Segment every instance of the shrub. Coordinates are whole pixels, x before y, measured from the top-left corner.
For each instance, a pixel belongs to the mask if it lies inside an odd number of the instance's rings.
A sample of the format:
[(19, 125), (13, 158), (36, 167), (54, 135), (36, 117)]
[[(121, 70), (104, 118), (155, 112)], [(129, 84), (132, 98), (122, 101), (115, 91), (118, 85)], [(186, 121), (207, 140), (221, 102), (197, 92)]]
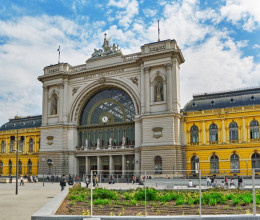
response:
[(94, 205), (110, 205), (110, 200), (108, 199), (103, 199), (97, 198), (99, 199), (94, 200)]
[[(147, 188), (146, 191), (146, 200), (149, 201), (156, 201), (157, 197), (157, 193), (159, 193), (153, 188)], [(139, 201), (144, 201), (145, 199), (145, 189), (140, 189), (135, 193), (134, 198)]]
[(104, 199), (117, 200), (118, 198), (118, 196), (116, 192), (112, 190), (103, 189), (101, 188), (97, 188), (96, 190), (95, 188), (93, 195), (93, 199), (99, 199), (97, 198)]

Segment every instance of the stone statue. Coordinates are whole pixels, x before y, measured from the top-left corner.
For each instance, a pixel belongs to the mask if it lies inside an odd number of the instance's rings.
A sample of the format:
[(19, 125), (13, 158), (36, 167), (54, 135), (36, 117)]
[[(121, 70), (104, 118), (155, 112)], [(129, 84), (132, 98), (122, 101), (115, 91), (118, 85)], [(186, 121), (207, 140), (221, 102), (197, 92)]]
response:
[(123, 135), (122, 140), (122, 146), (125, 146), (126, 142), (126, 139)]
[(55, 94), (52, 98), (52, 115), (58, 114), (57, 113), (57, 97)]
[(161, 88), (162, 90), (161, 86), (161, 82), (159, 81), (156, 88), (156, 101), (159, 102), (157, 101), (162, 101), (161, 94)]
[(100, 140), (101, 139), (97, 138), (97, 148), (101, 147), (100, 146)]
[(113, 146), (112, 145), (112, 138), (110, 136), (109, 141), (109, 147)]

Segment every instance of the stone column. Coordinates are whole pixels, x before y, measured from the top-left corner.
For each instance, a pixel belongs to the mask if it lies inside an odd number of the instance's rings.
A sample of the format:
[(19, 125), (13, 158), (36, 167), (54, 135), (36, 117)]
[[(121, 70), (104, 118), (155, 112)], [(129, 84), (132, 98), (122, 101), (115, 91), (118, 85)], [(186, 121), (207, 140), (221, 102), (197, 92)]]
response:
[(145, 113), (150, 113), (150, 67), (146, 67), (144, 68), (145, 84)]
[(8, 143), (8, 138), (6, 136), (5, 147), (5, 153), (8, 153), (8, 144), (7, 141)]
[(223, 119), (221, 119), (222, 123), (222, 137), (223, 135), (222, 139), (222, 143), (225, 144), (226, 143), (226, 139), (225, 128), (225, 120)]
[(242, 138), (241, 138), (243, 143), (247, 142), (246, 141), (246, 130), (245, 119), (243, 116), (242, 121)]
[(68, 109), (67, 105), (68, 95), (68, 79), (66, 79), (68, 78), (64, 79), (64, 93), (63, 106), (64, 110), (63, 115), (63, 121), (66, 121), (67, 123), (68, 119), (68, 112), (67, 108)]
[(34, 139), (33, 148), (33, 152), (36, 152), (40, 150), (38, 149), (37, 151), (37, 136), (35, 136)]
[(48, 113), (49, 115), (48, 108), (48, 86), (43, 86), (43, 92), (42, 107), (43, 114), (42, 117), (42, 126), (46, 126), (47, 125)]
[(172, 93), (173, 111), (178, 112), (179, 112), (180, 108), (180, 85), (179, 68), (180, 70), (178, 60), (175, 58), (174, 57), (172, 64), (171, 74), (172, 78)]
[(97, 156), (97, 165), (98, 175), (100, 172), (101, 167), (100, 164), (100, 156)]
[(87, 155), (85, 158), (85, 171), (87, 175), (88, 175), (90, 171), (89, 170), (89, 158)]
[(58, 83), (59, 90), (59, 94), (58, 107), (59, 123), (62, 123), (63, 121), (63, 99), (64, 95), (63, 97), (64, 93), (63, 95), (64, 90), (64, 86), (61, 82), (59, 85)]
[(140, 85), (141, 97), (141, 114), (144, 114), (145, 112), (145, 85), (144, 78), (145, 80), (144, 73), (143, 64), (141, 67)]
[(122, 175), (125, 175), (126, 165), (125, 159), (125, 155), (122, 155)]
[(205, 125), (205, 121), (202, 121), (202, 129), (203, 141), (203, 145), (207, 144), (206, 143), (206, 134)]
[(172, 71), (171, 73), (172, 68), (172, 64), (170, 63), (169, 63), (165, 65), (167, 78), (167, 110), (171, 112), (173, 111), (173, 106), (172, 104), (173, 100), (172, 83)]
[(113, 169), (114, 171), (113, 164), (113, 156), (111, 155), (109, 155), (109, 173), (111, 176), (114, 172)]

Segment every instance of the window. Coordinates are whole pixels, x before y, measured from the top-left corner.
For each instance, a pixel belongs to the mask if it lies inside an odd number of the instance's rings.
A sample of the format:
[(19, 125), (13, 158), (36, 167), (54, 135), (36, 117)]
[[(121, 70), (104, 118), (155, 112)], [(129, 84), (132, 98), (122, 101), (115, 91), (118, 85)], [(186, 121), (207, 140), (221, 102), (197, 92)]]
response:
[(24, 139), (24, 135), (23, 137), (22, 135), (19, 143), (19, 151), (22, 152), (23, 152)]
[(214, 142), (218, 141), (218, 128), (216, 124), (211, 124), (209, 129), (210, 131), (209, 130), (210, 134), (210, 142)]
[(32, 163), (30, 159), (29, 160), (27, 165), (28, 173), (28, 174), (32, 174)]
[(191, 159), (191, 167), (192, 173), (194, 173), (198, 174), (199, 170), (199, 160), (198, 156), (194, 155)]
[(0, 161), (0, 174), (3, 174), (3, 163), (4, 162)]
[(13, 152), (14, 151), (14, 147), (15, 137), (13, 136), (11, 136), (10, 145), (10, 152)]
[(258, 139), (259, 137), (259, 125), (257, 121), (255, 120), (253, 120), (250, 124), (250, 138), (253, 139)]
[(29, 152), (33, 152), (33, 147), (34, 143), (32, 138), (30, 138), (29, 143)]
[(9, 174), (12, 174), (12, 161), (10, 159), (8, 164), (9, 170)]
[(239, 157), (238, 155), (234, 153), (234, 154), (231, 155), (230, 160), (231, 169), (231, 173), (239, 173)]
[(154, 81), (154, 101), (157, 102), (162, 101), (164, 100), (163, 95), (163, 79), (159, 76), (157, 76)]
[(52, 174), (53, 172), (52, 171), (53, 165), (53, 161), (50, 159), (47, 160), (48, 170), (48, 174)]
[(56, 115), (57, 113), (57, 106), (58, 102), (57, 104), (58, 101), (57, 94), (54, 93), (51, 97), (51, 115)]
[(195, 125), (193, 125), (190, 130), (191, 140), (191, 144), (196, 143), (200, 142), (199, 141), (198, 127)]
[(5, 143), (3, 139), (1, 142), (1, 153), (4, 153), (5, 151)]
[(155, 166), (154, 170), (155, 168), (155, 174), (162, 174), (162, 158), (160, 156), (156, 156), (154, 159), (154, 164)]
[(19, 159), (19, 169), (18, 173), (21, 174), (22, 174), (22, 163)]
[(210, 159), (210, 165), (211, 173), (218, 173), (219, 171), (219, 160), (218, 156), (217, 156), (214, 154), (213, 154)]
[(256, 152), (252, 155), (252, 169), (255, 169), (256, 172), (260, 172), (260, 154)]
[(238, 140), (238, 127), (236, 122), (231, 122), (229, 126), (229, 130), (230, 140)]

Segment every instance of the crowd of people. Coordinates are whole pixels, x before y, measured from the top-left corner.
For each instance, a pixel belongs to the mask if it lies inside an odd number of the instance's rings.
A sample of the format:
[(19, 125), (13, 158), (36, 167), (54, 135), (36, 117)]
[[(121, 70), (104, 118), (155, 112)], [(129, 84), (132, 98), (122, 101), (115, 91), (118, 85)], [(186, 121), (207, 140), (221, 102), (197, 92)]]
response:
[[(233, 188), (231, 187), (235, 188), (236, 187), (235, 182), (233, 177), (230, 178), (230, 182), (227, 176), (224, 177), (224, 180), (221, 181), (221, 184), (218, 184), (217, 180), (215, 176), (209, 177), (209, 175), (206, 179), (207, 183), (207, 187), (216, 187), (229, 188)], [(237, 179), (237, 187), (240, 188), (242, 187), (243, 181), (242, 177), (240, 176), (238, 176)]]

